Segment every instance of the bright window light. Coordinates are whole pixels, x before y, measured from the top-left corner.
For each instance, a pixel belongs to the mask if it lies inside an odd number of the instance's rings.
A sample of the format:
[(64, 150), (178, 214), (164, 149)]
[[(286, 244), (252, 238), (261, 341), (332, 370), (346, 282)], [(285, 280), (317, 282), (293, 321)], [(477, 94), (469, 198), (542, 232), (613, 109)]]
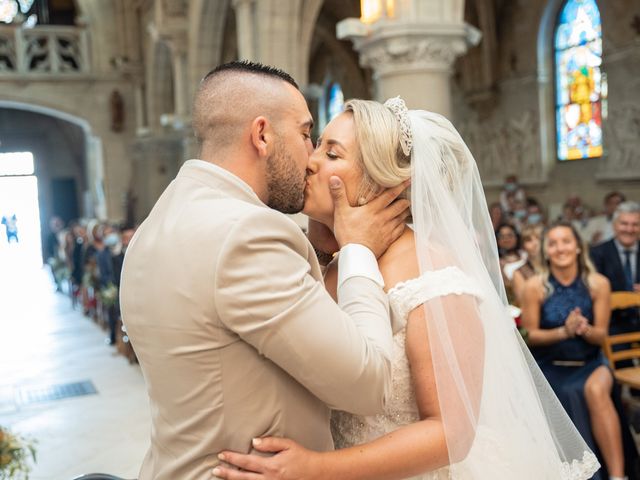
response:
[(0, 153), (0, 176), (25, 175), (34, 175), (34, 165), (33, 154), (30, 152), (11, 152), (9, 153)]

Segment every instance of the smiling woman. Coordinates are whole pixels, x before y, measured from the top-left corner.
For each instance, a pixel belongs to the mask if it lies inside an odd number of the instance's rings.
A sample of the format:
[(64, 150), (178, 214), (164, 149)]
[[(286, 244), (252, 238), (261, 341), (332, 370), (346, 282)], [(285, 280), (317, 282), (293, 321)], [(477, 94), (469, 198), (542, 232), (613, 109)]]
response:
[[(595, 271), (579, 235), (571, 223), (559, 222), (551, 226), (544, 232), (542, 240), (542, 273), (528, 280), (524, 288), (522, 325), (528, 330), (528, 343), (537, 362), (573, 422), (593, 451), (599, 452), (611, 478), (624, 478), (625, 464), (629, 465), (633, 449), (623, 449), (623, 438), (629, 444), (628, 429), (624, 428), (612, 397), (614, 382), (600, 347), (607, 333), (610, 316), (609, 298), (610, 288), (608, 280)], [(610, 478), (601, 470), (593, 479)]]

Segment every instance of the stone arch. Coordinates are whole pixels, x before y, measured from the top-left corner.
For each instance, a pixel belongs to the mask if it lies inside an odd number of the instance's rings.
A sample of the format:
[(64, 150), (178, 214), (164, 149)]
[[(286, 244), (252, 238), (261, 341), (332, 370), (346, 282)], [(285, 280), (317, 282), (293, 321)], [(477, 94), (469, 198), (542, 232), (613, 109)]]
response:
[[(47, 122), (46, 126), (60, 128), (60, 133), (64, 133), (65, 141), (69, 148), (69, 153), (72, 157), (71, 162), (74, 166), (74, 174), (70, 174), (69, 165), (63, 169), (65, 178), (75, 178), (76, 204), (79, 215), (106, 219), (107, 211), (104, 187), (104, 171), (103, 152), (101, 139), (96, 136), (88, 120), (66, 111), (42, 105), (13, 100), (0, 100), (0, 111), (9, 110), (22, 112), (22, 114), (10, 113), (15, 118), (23, 118), (25, 112), (38, 115), (32, 119), (46, 118), (38, 122), (59, 121), (58, 126)], [(34, 152), (40, 174), (45, 181), (39, 185), (39, 190), (41, 217), (41, 228), (44, 235), (48, 219), (54, 214), (59, 214), (54, 209), (52, 183), (54, 178), (60, 177), (51, 172), (56, 170), (48, 162), (44, 162), (37, 156), (46, 157), (41, 143)], [(18, 146), (23, 140), (19, 140), (13, 144)], [(76, 149), (71, 147), (82, 142)], [(65, 127), (69, 123), (73, 128)], [(27, 139), (27, 145), (31, 142)]]
[(92, 136), (91, 127), (88, 121), (83, 118), (57, 108), (23, 102), (24, 101), (4, 100), (0, 100), (0, 108), (10, 108), (28, 111), (54, 117), (74, 124), (81, 128), (87, 136)]

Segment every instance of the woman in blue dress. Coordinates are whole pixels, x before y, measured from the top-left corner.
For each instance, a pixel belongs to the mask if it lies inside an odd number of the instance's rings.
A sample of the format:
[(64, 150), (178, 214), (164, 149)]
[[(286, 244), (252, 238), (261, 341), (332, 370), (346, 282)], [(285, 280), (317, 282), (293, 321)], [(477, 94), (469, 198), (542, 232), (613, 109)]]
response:
[[(614, 380), (600, 346), (607, 334), (610, 315), (610, 285), (606, 278), (595, 271), (575, 229), (569, 222), (560, 222), (549, 227), (543, 236), (542, 249), (542, 273), (528, 280), (524, 289), (523, 314), (523, 325), (528, 331), (528, 343), (536, 360), (559, 399), (585, 440), (594, 451), (599, 450), (610, 479), (625, 479), (625, 457), (623, 447), (621, 421), (612, 397)], [(592, 478), (604, 479), (603, 473), (599, 472)]]

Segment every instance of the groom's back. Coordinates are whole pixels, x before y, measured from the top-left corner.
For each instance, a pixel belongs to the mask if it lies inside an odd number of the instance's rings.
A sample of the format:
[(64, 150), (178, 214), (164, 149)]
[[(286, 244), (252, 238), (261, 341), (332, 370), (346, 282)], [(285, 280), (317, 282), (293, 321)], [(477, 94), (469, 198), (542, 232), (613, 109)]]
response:
[[(290, 240), (292, 254), (307, 255), (308, 243), (298, 228), (288, 219), (256, 202), (227, 176), (199, 163), (187, 162), (176, 179), (162, 196), (130, 244), (123, 269), (121, 298), (123, 317), (144, 373), (150, 399), (152, 416), (151, 445), (140, 474), (140, 479), (184, 479), (209, 478), (211, 468), (217, 464), (216, 454), (223, 449), (250, 451), (252, 437), (264, 435), (287, 435), (314, 449), (331, 449), (332, 444), (328, 428), (328, 412), (327, 407), (274, 363), (267, 359), (224, 323), (216, 298), (218, 285), (233, 286), (234, 272), (224, 272), (225, 250), (233, 239), (234, 227), (250, 216), (253, 220), (243, 228), (245, 238), (252, 224), (264, 222), (254, 228), (281, 228)], [(270, 260), (264, 253), (248, 251), (240, 263), (245, 279), (249, 270), (259, 277), (262, 264)], [(255, 295), (264, 296), (266, 292), (256, 290)], [(253, 316), (247, 311), (247, 323)], [(251, 284), (241, 288), (251, 290)]]

